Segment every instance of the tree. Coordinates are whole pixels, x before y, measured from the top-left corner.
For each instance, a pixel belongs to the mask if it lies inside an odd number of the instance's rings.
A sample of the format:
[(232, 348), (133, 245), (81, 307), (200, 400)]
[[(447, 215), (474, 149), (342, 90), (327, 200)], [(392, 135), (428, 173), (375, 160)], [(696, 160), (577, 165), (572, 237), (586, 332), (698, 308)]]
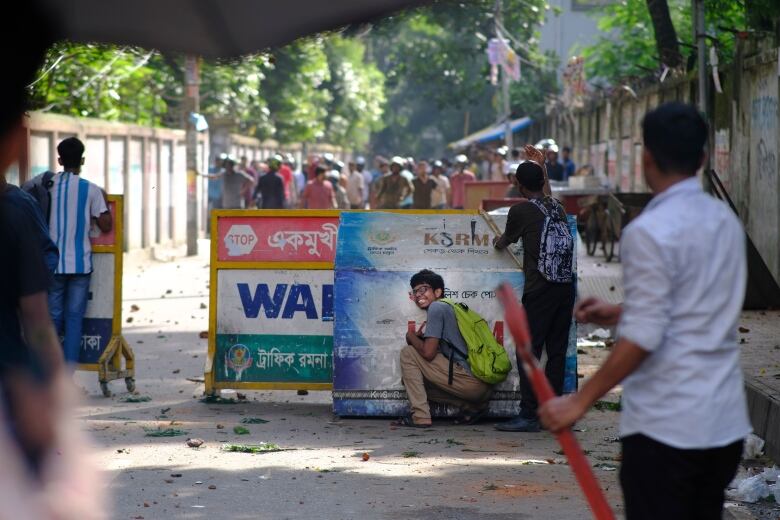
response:
[(646, 0), (648, 9), (653, 26), (655, 35), (655, 39), (659, 55), (663, 64), (671, 68), (677, 68), (682, 62), (676, 30), (672, 21), (667, 0)]
[[(668, 27), (660, 29), (662, 41), (657, 38), (659, 30), (654, 30), (654, 20), (650, 13), (650, 3), (654, 4), (653, 10), (663, 10), (658, 4), (666, 4), (671, 22), (681, 46), (694, 54), (693, 28), (690, 0), (625, 0), (607, 6), (599, 12), (598, 29), (603, 35), (592, 45), (581, 50), (585, 58), (587, 74), (592, 83), (614, 84), (644, 78), (659, 70), (662, 65), (672, 66), (665, 54), (672, 45)], [(721, 64), (729, 63), (733, 56), (735, 38), (733, 31), (747, 29), (746, 9), (741, 0), (705, 0), (705, 16), (710, 35), (716, 39)]]

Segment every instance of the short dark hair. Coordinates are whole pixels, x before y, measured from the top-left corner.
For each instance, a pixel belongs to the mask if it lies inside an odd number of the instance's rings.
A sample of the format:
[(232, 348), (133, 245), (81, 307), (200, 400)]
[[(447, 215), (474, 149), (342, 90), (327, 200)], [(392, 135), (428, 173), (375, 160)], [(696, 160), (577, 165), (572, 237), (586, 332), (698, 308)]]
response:
[(516, 158), (515, 159), (520, 157), (521, 152), (520, 148), (513, 148), (511, 152), (511, 153), (512, 158)]
[(320, 173), (324, 173), (328, 170), (327, 169), (325, 166), (321, 165), (317, 165), (315, 168), (314, 173), (315, 171), (315, 176), (319, 175)]
[(439, 275), (432, 271), (427, 269), (423, 269), (412, 276), (410, 283), (411, 289), (421, 284), (427, 283), (433, 289), (439, 289), (444, 290), (445, 286), (443, 278)]
[(77, 137), (69, 137), (60, 142), (57, 147), (58, 153), (62, 161), (62, 165), (66, 168), (77, 168), (81, 166), (82, 159), (85, 149), (83, 144)]
[(515, 176), (520, 186), (522, 186), (531, 191), (540, 191), (544, 185), (544, 173), (541, 166), (535, 162), (527, 160), (519, 164), (516, 171)]
[(651, 155), (662, 172), (677, 171), (694, 175), (701, 165), (702, 159), (708, 136), (707, 124), (694, 106), (678, 102), (671, 102), (662, 105), (646, 114), (642, 122), (642, 129), (644, 145)]

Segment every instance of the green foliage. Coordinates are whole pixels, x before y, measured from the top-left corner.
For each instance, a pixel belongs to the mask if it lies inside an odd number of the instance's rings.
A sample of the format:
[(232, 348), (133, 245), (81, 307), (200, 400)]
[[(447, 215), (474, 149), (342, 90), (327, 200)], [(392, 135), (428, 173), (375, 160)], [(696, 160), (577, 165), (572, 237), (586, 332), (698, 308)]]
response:
[[(586, 62), (586, 75), (591, 82), (602, 83), (613, 83), (628, 79), (647, 76), (661, 67), (655, 40), (655, 35), (646, 0), (622, 0), (595, 12), (599, 17), (598, 28), (601, 35), (596, 43), (581, 50)], [(706, 20), (709, 34), (717, 38), (720, 61), (725, 64), (732, 59), (734, 50), (734, 37), (731, 32), (725, 31), (720, 27), (742, 30), (747, 27), (745, 9), (741, 0), (706, 0), (705, 5)], [(668, 0), (671, 17), (681, 44), (680, 52), (685, 56), (696, 52), (692, 49), (693, 35), (690, 0)]]
[[(442, 154), (446, 143), (495, 122), (499, 108), (499, 89), (490, 84), (486, 50), (489, 39), (495, 35), (494, 0), (476, 0), (464, 3), (438, 2), (431, 6), (401, 13), (378, 24), (367, 37), (371, 58), (386, 76), (387, 103), (385, 120), (386, 128), (374, 136), (372, 147), (379, 154), (399, 153), (426, 156)], [(536, 66), (522, 65), (523, 81), (511, 85), (511, 105), (517, 109), (516, 117), (535, 112), (543, 107), (545, 93), (556, 93), (555, 73), (549, 60), (538, 52), (536, 29), (543, 18), (544, 2), (540, 0), (504, 0), (503, 5), (503, 26), (522, 46), (512, 44), (522, 57)], [(541, 78), (544, 88), (537, 83)]]

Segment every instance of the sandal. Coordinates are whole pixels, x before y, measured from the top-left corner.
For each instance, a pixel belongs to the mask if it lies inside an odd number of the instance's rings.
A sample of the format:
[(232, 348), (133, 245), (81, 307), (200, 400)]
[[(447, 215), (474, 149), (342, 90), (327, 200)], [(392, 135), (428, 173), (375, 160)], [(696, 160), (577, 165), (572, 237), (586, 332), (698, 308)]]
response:
[(418, 424), (414, 422), (411, 416), (404, 416), (395, 421), (391, 422), (392, 427), (393, 426), (409, 427), (416, 428), (428, 428), (432, 427), (432, 424)]
[(453, 421), (453, 424), (458, 425), (475, 425), (487, 416), (490, 411), (486, 408), (472, 413), (466, 413), (461, 415)]

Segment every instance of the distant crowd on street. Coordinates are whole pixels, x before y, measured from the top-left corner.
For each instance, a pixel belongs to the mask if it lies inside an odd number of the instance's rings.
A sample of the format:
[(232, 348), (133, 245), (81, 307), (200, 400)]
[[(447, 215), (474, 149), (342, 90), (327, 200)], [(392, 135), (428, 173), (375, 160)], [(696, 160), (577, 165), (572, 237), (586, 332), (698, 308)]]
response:
[[(463, 209), (465, 205), (465, 183), (479, 180), (511, 182), (505, 197), (519, 197), (514, 174), (519, 164), (526, 159), (523, 148), (509, 149), (505, 146), (494, 149), (480, 149), (469, 155), (459, 154), (452, 160), (445, 158), (438, 160), (396, 156), (388, 158), (378, 154), (369, 166), (363, 156), (357, 156), (346, 164), (329, 153), (309, 156), (305, 164), (299, 165), (292, 154), (276, 154), (263, 161), (238, 158), (225, 154), (217, 155), (208, 173), (209, 209), (416, 209)], [(561, 158), (556, 142), (548, 138), (536, 145), (544, 154), (546, 168), (551, 181), (566, 181), (569, 177), (590, 173), (584, 168), (577, 172), (569, 147), (563, 147)]]

